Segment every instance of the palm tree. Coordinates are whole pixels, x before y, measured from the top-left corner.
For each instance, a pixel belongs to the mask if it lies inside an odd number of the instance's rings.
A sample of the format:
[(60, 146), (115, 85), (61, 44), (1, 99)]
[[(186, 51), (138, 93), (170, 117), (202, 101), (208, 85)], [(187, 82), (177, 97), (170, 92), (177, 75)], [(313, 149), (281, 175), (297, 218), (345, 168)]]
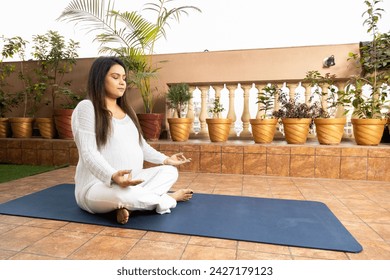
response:
[(183, 14), (188, 15), (190, 10), (201, 11), (199, 8), (192, 6), (184, 6), (169, 8), (165, 7), (176, 0), (156, 0), (155, 2), (147, 3), (142, 11), (151, 12), (155, 15), (155, 22), (148, 21), (141, 13), (134, 11), (128, 11), (122, 12), (114, 10), (114, 0), (109, 0), (107, 4), (104, 0), (73, 0), (57, 19), (84, 25), (82, 26), (89, 32), (98, 32), (95, 38), (100, 44), (100, 53), (108, 53), (121, 57), (129, 69), (130, 83), (135, 86), (140, 90), (144, 105), (145, 113), (152, 113), (154, 104), (153, 94), (150, 87), (150, 80), (155, 77), (159, 68), (152, 65), (151, 55), (153, 54), (156, 41), (162, 38), (166, 38), (166, 28), (173, 20), (178, 22), (180, 18)]

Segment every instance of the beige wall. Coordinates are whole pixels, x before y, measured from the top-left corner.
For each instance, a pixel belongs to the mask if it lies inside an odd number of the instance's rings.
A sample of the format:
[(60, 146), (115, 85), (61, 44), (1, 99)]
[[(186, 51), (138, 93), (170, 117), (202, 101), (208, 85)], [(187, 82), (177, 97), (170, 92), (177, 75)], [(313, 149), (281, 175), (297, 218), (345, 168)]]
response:
[[(318, 70), (324, 74), (328, 72), (335, 75), (342, 80), (359, 73), (352, 61), (347, 61), (349, 52), (358, 52), (359, 43), (355, 44), (330, 45), (284, 48), (241, 50), (191, 53), (154, 55), (153, 62), (168, 61), (158, 65), (163, 68), (159, 71), (159, 78), (155, 85), (159, 90), (158, 103), (155, 108), (155, 112), (165, 112), (164, 94), (167, 88), (167, 84), (184, 82), (195, 85), (202, 85), (244, 82), (265, 82), (299, 80), (303, 79), (308, 70)], [(77, 91), (85, 90), (89, 68), (94, 59), (90, 58), (79, 59), (74, 70), (68, 79), (73, 81), (72, 88)], [(133, 97), (132, 104), (137, 112), (143, 112), (142, 100), (136, 90), (130, 90)], [(323, 59), (331, 55), (335, 55), (336, 65), (330, 68), (322, 68)], [(37, 113), (37, 117), (50, 115), (50, 107), (44, 107)], [(14, 74), (15, 83), (12, 90), (20, 89), (20, 83)], [(16, 116), (20, 110), (15, 110), (9, 116)]]

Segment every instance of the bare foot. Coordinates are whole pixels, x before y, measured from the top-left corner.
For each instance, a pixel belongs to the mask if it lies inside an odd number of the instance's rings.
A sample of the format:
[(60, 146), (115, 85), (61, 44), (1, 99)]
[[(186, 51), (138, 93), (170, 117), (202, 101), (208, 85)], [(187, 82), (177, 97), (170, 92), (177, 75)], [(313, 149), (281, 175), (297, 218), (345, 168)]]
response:
[(121, 224), (126, 224), (128, 221), (130, 215), (130, 211), (125, 208), (121, 208), (116, 210), (116, 218), (118, 223)]
[(191, 199), (193, 194), (193, 191), (190, 189), (180, 189), (170, 194), (168, 194), (178, 202), (187, 201)]

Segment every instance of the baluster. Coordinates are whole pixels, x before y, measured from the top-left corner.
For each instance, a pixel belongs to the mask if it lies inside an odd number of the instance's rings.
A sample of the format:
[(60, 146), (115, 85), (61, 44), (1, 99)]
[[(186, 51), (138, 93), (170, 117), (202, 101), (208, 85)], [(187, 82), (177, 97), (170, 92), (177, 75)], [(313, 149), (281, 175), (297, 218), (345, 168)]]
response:
[(188, 104), (187, 116), (185, 117), (192, 119), (192, 123), (190, 131), (190, 135), (191, 137), (194, 133), (195, 135), (194, 126), (195, 114), (194, 110), (193, 95), (194, 90), (195, 92), (196, 87), (192, 86), (191, 85), (189, 90), (192, 96), (188, 103)]
[(208, 138), (208, 133), (206, 119), (208, 117), (207, 106), (207, 95), (209, 88), (210, 87), (204, 86), (200, 86), (202, 87), (198, 87), (201, 92), (201, 111), (199, 116), (200, 126), (200, 131), (196, 136), (196, 138), (202, 138), (200, 139)]
[[(262, 105), (261, 103), (257, 103), (257, 113), (255, 117), (256, 118), (260, 118), (262, 114), (262, 112), (260, 110), (262, 109)], [(258, 91), (257, 96), (264, 94), (263, 88), (266, 87), (261, 84), (257, 87)], [(270, 85), (269, 83), (268, 85)]]
[(227, 90), (228, 91), (229, 103), (229, 107), (227, 117), (228, 118), (232, 120), (232, 123), (231, 128), (229, 134), (229, 138), (234, 137), (236, 137), (236, 133), (234, 128), (235, 126), (236, 117), (234, 105), (235, 95), (235, 91), (231, 89), (232, 88), (226, 86), (226, 83), (224, 86)]
[(243, 87), (244, 91), (243, 96), (243, 112), (241, 118), (241, 119), (243, 123), (243, 129), (239, 137), (241, 139), (252, 137), (251, 131), (250, 133), (249, 128), (250, 122), (249, 103), (249, 97), (250, 91), (252, 87), (251, 85), (246, 85), (244, 86)]
[(328, 102), (327, 100), (329, 96), (328, 96), (330, 89), (326, 86), (322, 86), (321, 89), (322, 94), (321, 95), (321, 104), (322, 108), (326, 111), (328, 110)]
[(296, 100), (300, 103), (306, 103), (305, 88), (303, 87), (301, 82), (299, 82), (297, 87), (295, 88), (294, 93), (295, 91), (295, 96)]
[(310, 85), (311, 84), (307, 84), (305, 87), (305, 103), (308, 105), (310, 105), (311, 93), (312, 89)]
[[(345, 112), (345, 109), (343, 105), (337, 105), (337, 107), (335, 117), (339, 118), (340, 117), (345, 117), (344, 110)], [(344, 82), (337, 82), (336, 85), (339, 91), (345, 91), (346, 83)], [(337, 92), (338, 97), (336, 98), (339, 98), (339, 94)]]
[[(274, 107), (274, 111), (276, 111), (280, 109), (280, 104), (279, 97), (280, 99), (280, 94), (284, 94), (282, 92), (278, 90), (275, 94)], [(278, 121), (276, 128), (276, 131), (274, 137), (274, 139), (278, 139), (279, 140), (283, 139), (284, 141), (284, 136), (282, 132), (281, 131), (281, 125)], [(275, 84), (275, 87), (276, 85), (278, 89), (283, 89), (286, 85), (286, 83), (284, 83), (281, 85)]]
[(196, 88), (193, 86), (191, 86), (189, 90), (191, 94), (192, 97), (191, 98), (188, 103), (187, 118), (192, 118), (190, 119), (194, 120), (194, 113), (193, 96), (193, 92), (194, 92)]
[[(258, 104), (256, 104), (257, 100), (258, 93), (259, 91), (255, 84), (256, 83), (252, 83), (252, 86), (250, 90), (249, 99), (249, 109), (250, 119), (255, 118), (258, 112)], [(250, 131), (252, 131), (251, 128), (251, 126), (249, 126)]]
[(290, 99), (296, 101), (296, 94), (295, 92), (297, 88), (297, 85), (296, 84), (292, 84), (288, 86), (289, 90), (289, 93)]

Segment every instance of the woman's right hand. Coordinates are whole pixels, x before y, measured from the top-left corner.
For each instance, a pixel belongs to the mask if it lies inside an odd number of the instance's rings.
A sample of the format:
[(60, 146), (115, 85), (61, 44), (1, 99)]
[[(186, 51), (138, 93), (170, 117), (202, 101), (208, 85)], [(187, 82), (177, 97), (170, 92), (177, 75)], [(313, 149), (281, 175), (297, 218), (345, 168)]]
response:
[(112, 175), (112, 181), (114, 182), (121, 187), (124, 187), (135, 186), (145, 181), (140, 179), (136, 180), (132, 180), (132, 171), (130, 170), (119, 170)]

